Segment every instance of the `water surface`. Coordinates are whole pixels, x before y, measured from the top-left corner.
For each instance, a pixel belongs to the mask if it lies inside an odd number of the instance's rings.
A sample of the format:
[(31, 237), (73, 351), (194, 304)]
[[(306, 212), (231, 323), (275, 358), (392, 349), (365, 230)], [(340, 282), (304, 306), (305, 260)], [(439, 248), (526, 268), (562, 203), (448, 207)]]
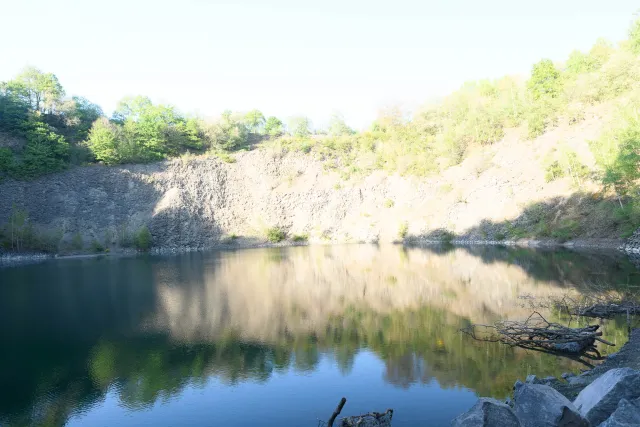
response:
[[(618, 254), (584, 254), (499, 248), (404, 248), (397, 246), (347, 245), (341, 246), (256, 249), (152, 257), (52, 260), (40, 264), (0, 269), (0, 385), (0, 425), (95, 426), (194, 426), (235, 425), (317, 426), (319, 419), (327, 419), (342, 396), (348, 397), (345, 415), (394, 408), (394, 426), (447, 426), (452, 418), (469, 408), (478, 396), (507, 397), (515, 380), (533, 372), (541, 377), (586, 368), (580, 361), (471, 340), (457, 331), (470, 323), (490, 323), (503, 318), (522, 319), (531, 313), (518, 296), (546, 297), (598, 287), (615, 287), (640, 284), (640, 276), (634, 266)], [(621, 345), (626, 339), (626, 323), (614, 320), (602, 323), (606, 338)], [(545, 313), (550, 318), (558, 321), (558, 313)]]

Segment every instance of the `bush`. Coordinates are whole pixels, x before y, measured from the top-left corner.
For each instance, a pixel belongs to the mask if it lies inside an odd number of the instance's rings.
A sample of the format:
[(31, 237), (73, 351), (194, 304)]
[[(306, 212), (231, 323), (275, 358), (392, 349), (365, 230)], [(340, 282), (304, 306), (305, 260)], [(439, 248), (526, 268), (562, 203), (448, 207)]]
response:
[(278, 227), (273, 227), (268, 229), (266, 234), (267, 236), (268, 241), (272, 243), (277, 243), (282, 241), (286, 239), (286, 232), (280, 228)]
[(392, 208), (394, 205), (395, 204), (393, 200), (389, 199), (386, 199), (384, 202), (384, 207), (387, 208)]
[(300, 235), (294, 235), (292, 239), (294, 243), (295, 242), (306, 242), (308, 239), (308, 235), (306, 234), (302, 234)]
[(78, 232), (73, 235), (73, 236), (71, 240), (71, 248), (75, 250), (82, 250), (84, 246), (84, 243), (81, 234)]
[(402, 240), (404, 240), (406, 237), (408, 233), (408, 223), (406, 222), (404, 222), (400, 224), (398, 231), (398, 238)]
[(152, 236), (147, 226), (142, 226), (138, 232), (135, 237), (135, 246), (138, 250), (147, 252), (151, 248), (152, 244)]
[(91, 244), (91, 248), (93, 252), (100, 253), (105, 251), (105, 247), (99, 241), (95, 239), (93, 239)]

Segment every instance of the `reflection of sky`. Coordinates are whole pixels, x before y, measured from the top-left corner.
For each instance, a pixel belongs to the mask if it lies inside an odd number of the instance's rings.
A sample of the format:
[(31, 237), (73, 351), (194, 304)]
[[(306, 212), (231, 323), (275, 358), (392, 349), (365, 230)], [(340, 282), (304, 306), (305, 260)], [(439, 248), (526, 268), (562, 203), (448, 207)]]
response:
[(394, 426), (411, 426), (427, 422), (433, 427), (449, 425), (452, 418), (472, 406), (477, 398), (469, 389), (441, 389), (435, 380), (426, 385), (414, 384), (405, 390), (384, 381), (385, 365), (376, 355), (368, 351), (362, 351), (355, 356), (353, 368), (349, 374), (344, 376), (331, 358), (323, 357), (314, 371), (302, 374), (293, 370), (283, 373), (275, 372), (266, 383), (244, 382), (231, 387), (211, 378), (202, 389), (194, 386), (186, 387), (179, 395), (165, 402), (159, 400), (153, 407), (139, 411), (131, 410), (120, 404), (117, 393), (110, 391), (102, 405), (94, 408), (85, 414), (71, 418), (67, 426), (193, 426), (222, 425), (245, 426), (266, 425), (291, 426), (316, 426), (318, 419), (327, 420), (342, 396), (348, 399), (342, 415), (351, 415), (394, 408)]

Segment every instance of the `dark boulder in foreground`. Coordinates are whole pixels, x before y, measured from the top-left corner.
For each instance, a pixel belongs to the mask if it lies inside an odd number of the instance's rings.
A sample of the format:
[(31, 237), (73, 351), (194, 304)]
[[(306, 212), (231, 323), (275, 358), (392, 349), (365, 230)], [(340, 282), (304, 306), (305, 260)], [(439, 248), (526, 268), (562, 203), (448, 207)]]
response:
[(507, 405), (495, 399), (489, 398), (480, 398), (476, 404), (467, 412), (455, 418), (451, 423), (452, 427), (523, 427), (511, 408)]
[(589, 422), (581, 415), (576, 407), (567, 398), (551, 387), (543, 384), (537, 384), (525, 383), (517, 388), (514, 395), (514, 410), (523, 427), (590, 427)]
[(634, 370), (630, 368), (619, 368), (610, 370), (605, 373), (582, 390), (575, 400), (574, 403), (582, 415), (590, 421), (592, 425), (596, 426), (603, 422), (616, 411), (622, 399), (633, 400), (640, 397), (640, 372)]

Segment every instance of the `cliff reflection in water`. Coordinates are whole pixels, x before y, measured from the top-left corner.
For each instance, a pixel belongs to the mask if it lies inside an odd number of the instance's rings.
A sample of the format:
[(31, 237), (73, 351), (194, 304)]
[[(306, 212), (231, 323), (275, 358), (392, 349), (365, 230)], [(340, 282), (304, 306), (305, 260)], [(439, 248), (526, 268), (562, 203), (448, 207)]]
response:
[[(108, 390), (116, 391), (121, 402), (133, 411), (180, 394), (185, 387), (205, 385), (212, 376), (229, 385), (245, 381), (268, 382), (274, 372), (314, 372), (321, 358), (331, 357), (343, 375), (349, 375), (359, 351), (369, 351), (385, 362), (386, 372), (370, 372), (396, 387), (409, 388), (412, 384), (437, 382), (441, 388), (467, 387), (482, 395), (506, 396), (515, 379), (533, 372), (539, 375), (556, 375), (582, 366), (572, 360), (468, 340), (457, 331), (472, 322), (490, 323), (500, 318), (523, 318), (531, 312), (519, 306), (517, 295), (547, 296), (584, 290), (593, 285), (610, 286), (640, 283), (638, 274), (628, 260), (612, 256), (497, 248), (439, 250), (365, 245), (246, 250), (166, 257), (64, 261), (0, 270), (0, 320), (5, 327), (0, 333), (3, 350), (0, 354), (0, 425), (63, 425), (72, 415), (85, 412), (101, 402)], [(604, 324), (605, 338), (622, 344), (627, 334), (624, 322), (609, 321)]]

